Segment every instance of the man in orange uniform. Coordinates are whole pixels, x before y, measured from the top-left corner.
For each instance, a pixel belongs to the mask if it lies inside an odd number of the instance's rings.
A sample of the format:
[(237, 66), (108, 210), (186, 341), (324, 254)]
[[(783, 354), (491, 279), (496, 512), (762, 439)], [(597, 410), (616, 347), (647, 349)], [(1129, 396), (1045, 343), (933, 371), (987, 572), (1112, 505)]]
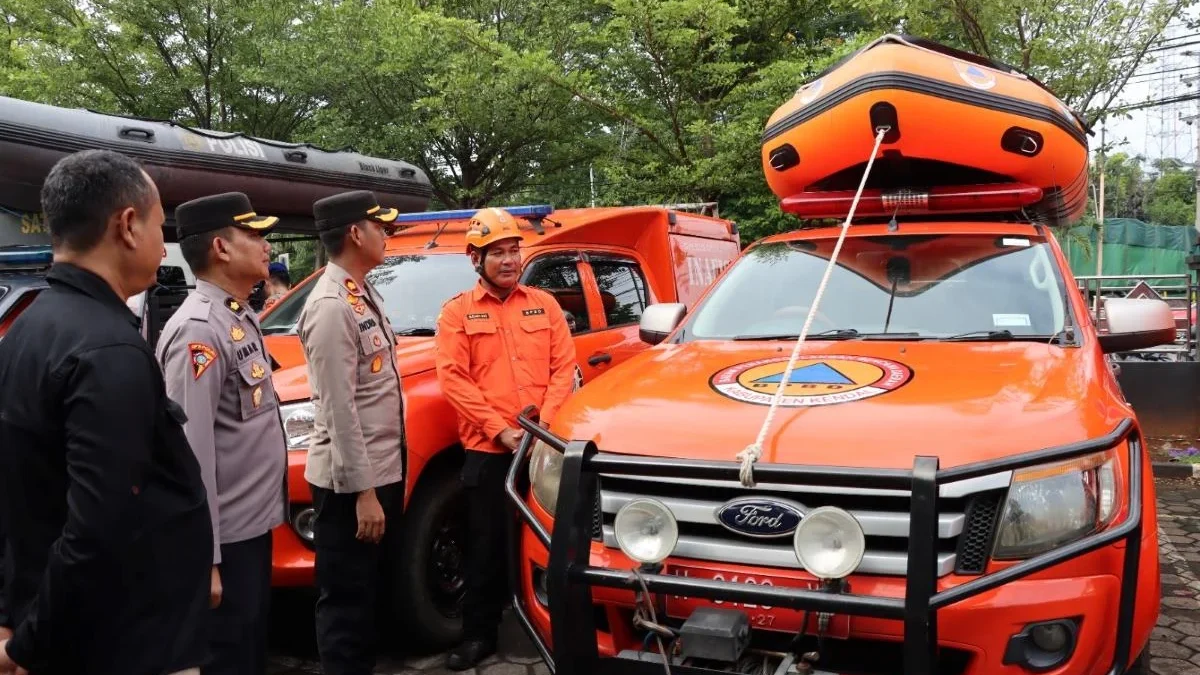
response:
[(547, 426), (572, 390), (576, 351), (561, 307), (549, 293), (519, 284), (522, 236), (515, 218), (501, 209), (481, 209), (470, 223), (466, 237), (467, 249), (480, 279), (476, 287), (445, 302), (437, 323), (437, 372), (445, 395), (458, 413), (461, 442), (467, 450), (462, 475), (467, 497), (468, 531), (465, 567), (464, 639), (447, 660), (451, 670), (467, 670), (495, 651), (497, 628), (508, 583), (504, 564), (507, 526), (503, 484), (514, 452), (524, 434), (515, 421), (520, 411), (531, 404), (539, 407), (541, 423)]

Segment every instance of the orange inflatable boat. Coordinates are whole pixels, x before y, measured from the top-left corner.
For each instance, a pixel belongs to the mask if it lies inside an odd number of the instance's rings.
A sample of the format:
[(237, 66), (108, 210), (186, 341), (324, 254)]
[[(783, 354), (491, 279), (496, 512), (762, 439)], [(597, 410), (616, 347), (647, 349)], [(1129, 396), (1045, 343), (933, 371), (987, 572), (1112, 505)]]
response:
[(855, 218), (909, 213), (1022, 212), (1031, 219), (1055, 225), (1073, 223), (1083, 215), (1087, 201), (1088, 129), (1078, 117), (1037, 80), (1007, 66), (917, 37), (884, 35), (806, 84), (770, 117), (762, 136), (761, 157), (767, 181), (784, 210), (805, 218), (844, 218), (880, 128), (887, 129)]

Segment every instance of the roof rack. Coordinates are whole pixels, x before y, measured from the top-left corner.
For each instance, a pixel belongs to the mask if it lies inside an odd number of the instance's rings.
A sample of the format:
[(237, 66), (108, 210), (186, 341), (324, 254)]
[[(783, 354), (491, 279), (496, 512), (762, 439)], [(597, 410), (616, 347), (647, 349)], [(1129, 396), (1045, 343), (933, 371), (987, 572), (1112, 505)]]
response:
[(718, 202), (700, 202), (696, 203), (662, 204), (658, 206), (672, 210), (688, 212), (692, 212), (703, 215), (719, 218), (719, 209)]

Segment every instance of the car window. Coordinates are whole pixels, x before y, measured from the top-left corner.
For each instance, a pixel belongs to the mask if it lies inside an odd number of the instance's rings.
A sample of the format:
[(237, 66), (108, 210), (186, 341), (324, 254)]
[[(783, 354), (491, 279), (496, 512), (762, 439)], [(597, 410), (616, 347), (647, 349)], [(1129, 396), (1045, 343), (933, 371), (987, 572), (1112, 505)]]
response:
[(578, 270), (576, 255), (552, 255), (531, 261), (526, 271), (522, 284), (539, 288), (549, 293), (556, 298), (566, 315), (568, 324), (573, 334), (583, 332), (591, 329), (587, 306), (586, 296)]
[(648, 304), (647, 284), (638, 265), (635, 261), (594, 259), (590, 263), (599, 288), (608, 327), (635, 324), (639, 322), (642, 312)]
[[(1063, 329), (1066, 288), (1047, 242), (1036, 238), (949, 234), (941, 235), (868, 237), (854, 236), (846, 238), (808, 334), (849, 328), (861, 333), (910, 332), (933, 339), (977, 331), (1009, 330), (1015, 335), (1051, 336)], [(683, 339), (731, 339), (738, 336), (799, 334), (828, 263), (833, 239), (765, 244), (745, 254), (689, 319)]]
[[(441, 306), (453, 296), (472, 287), (478, 280), (468, 256), (461, 254), (448, 254), (390, 256), (367, 275), (367, 279), (381, 295), (389, 321), (398, 335), (432, 335)], [(265, 334), (293, 333), (306, 300), (319, 276), (315, 274), (299, 286), (276, 306), (261, 322)]]

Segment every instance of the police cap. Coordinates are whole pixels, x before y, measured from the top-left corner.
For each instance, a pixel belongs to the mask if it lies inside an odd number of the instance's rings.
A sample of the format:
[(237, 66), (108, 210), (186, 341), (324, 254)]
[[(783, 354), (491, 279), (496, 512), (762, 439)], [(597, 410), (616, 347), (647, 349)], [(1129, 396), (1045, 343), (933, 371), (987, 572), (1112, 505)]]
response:
[(242, 192), (229, 192), (194, 199), (180, 205), (174, 210), (179, 239), (229, 227), (236, 227), (260, 233), (265, 235), (275, 227), (279, 218), (272, 216), (260, 216), (255, 213), (248, 197)]
[(380, 206), (374, 193), (366, 190), (360, 190), (333, 195), (316, 201), (313, 208), (315, 223), (318, 230), (330, 230), (366, 219), (370, 219), (385, 224), (390, 224), (398, 217), (397, 209), (385, 209)]

